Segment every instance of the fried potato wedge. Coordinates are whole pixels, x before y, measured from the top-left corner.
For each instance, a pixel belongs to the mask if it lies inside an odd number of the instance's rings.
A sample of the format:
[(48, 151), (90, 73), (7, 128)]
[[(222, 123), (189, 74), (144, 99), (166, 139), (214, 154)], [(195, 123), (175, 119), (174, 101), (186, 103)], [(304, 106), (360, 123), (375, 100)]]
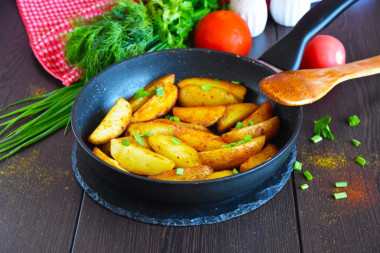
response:
[(197, 181), (205, 179), (205, 178), (213, 173), (213, 169), (210, 167), (206, 165), (198, 165), (200, 166), (196, 166), (187, 168), (183, 168), (183, 172), (182, 175), (177, 174), (177, 169), (172, 170), (163, 172), (157, 175), (152, 176), (148, 176), (148, 177), (162, 180), (175, 181)]
[(232, 128), (236, 125), (237, 122), (241, 122), (242, 121), (250, 115), (258, 108), (259, 108), (259, 105), (252, 103), (238, 103), (231, 105), (227, 106), (225, 111), (222, 117), (218, 120), (217, 125), (217, 129), (218, 133), (221, 133)]
[(169, 112), (176, 102), (178, 95), (178, 88), (174, 84), (170, 83), (165, 83), (161, 86), (163, 87), (164, 95), (160, 96), (154, 95), (136, 111), (132, 115), (131, 119), (131, 123), (143, 122), (148, 121), (159, 118), (159, 117), (164, 115)]
[(272, 118), (272, 106), (270, 102), (268, 101), (266, 101), (256, 110), (241, 122), (246, 125), (250, 125), (248, 121), (251, 119), (255, 125), (256, 124), (257, 124), (265, 121), (271, 118)]
[(154, 134), (159, 134), (170, 135), (174, 136), (174, 130), (177, 128), (173, 125), (169, 124), (165, 122), (155, 121), (148, 121), (150, 122), (146, 122), (134, 123), (130, 124), (125, 133), (126, 136), (131, 135), (140, 135), (145, 133), (150, 132)]
[(123, 145), (121, 138), (111, 140), (111, 154), (113, 158), (117, 161), (120, 166), (126, 169), (130, 172), (140, 175), (155, 175), (174, 168), (175, 163), (169, 159), (146, 148), (132, 144), (128, 146)]
[(232, 83), (227, 81), (218, 80), (206, 78), (189, 78), (183, 80), (178, 83), (178, 87), (182, 88), (183, 87), (191, 85), (201, 86), (205, 85), (209, 85), (213, 88), (220, 88), (230, 92), (234, 94), (239, 100), (243, 101), (245, 97), (247, 91), (245, 87), (241, 85)]
[(148, 95), (141, 98), (135, 98), (133, 97), (128, 100), (131, 105), (132, 109), (132, 112), (134, 112), (141, 108), (144, 103), (145, 103), (153, 96), (155, 88), (159, 86), (164, 86), (164, 84), (169, 83), (174, 84), (175, 79), (175, 75), (174, 74), (170, 74), (165, 76), (164, 76), (152, 82), (144, 88), (144, 91), (148, 91), (151, 95)]
[(192, 129), (204, 131), (209, 132), (211, 131), (207, 128), (203, 126), (189, 123), (184, 122), (180, 122), (174, 121), (167, 119), (163, 118), (159, 118), (159, 119), (154, 120), (151, 122), (159, 122), (164, 123), (166, 124), (175, 126), (176, 129)]
[(256, 153), (262, 149), (265, 143), (265, 136), (261, 136), (254, 138), (250, 141), (240, 145), (232, 147), (224, 148), (208, 151), (204, 151), (199, 153), (199, 157), (202, 163), (208, 165), (217, 171), (221, 170), (225, 170), (232, 169), (238, 167), (251, 156)]
[(257, 153), (253, 155), (246, 161), (240, 165), (240, 172), (243, 172), (251, 169), (267, 161), (273, 157), (278, 152), (278, 148), (274, 144), (270, 144), (268, 143), (262, 150)]
[(183, 142), (176, 144), (172, 136), (157, 134), (148, 137), (149, 144), (155, 152), (171, 160), (175, 163), (175, 168), (184, 168), (196, 166), (201, 165), (198, 152), (193, 148), (187, 144)]
[(261, 135), (265, 135), (267, 140), (269, 140), (273, 138), (278, 132), (280, 127), (280, 121), (278, 117), (279, 116), (275, 116), (270, 119), (260, 123), (234, 130), (226, 133), (222, 135), (223, 140), (228, 143), (236, 142), (243, 139), (245, 136), (249, 135), (253, 138)]
[(217, 171), (213, 173), (205, 178), (203, 179), (206, 180), (210, 180), (220, 178), (231, 176), (233, 175), (233, 172), (230, 170), (220, 170), (222, 171)]
[(237, 97), (232, 93), (224, 89), (220, 88), (212, 88), (208, 90), (204, 90), (199, 86), (193, 85), (189, 85), (179, 89), (178, 101), (181, 106), (186, 107), (206, 106), (225, 105), (229, 105), (239, 103), (243, 101)]
[(88, 138), (89, 142), (95, 145), (101, 145), (107, 143), (108, 141), (121, 135), (127, 127), (130, 122), (131, 118), (132, 110), (130, 105), (128, 101), (123, 98), (119, 98), (97, 127), (91, 134)]
[(174, 116), (179, 118), (180, 120), (185, 122), (203, 126), (207, 127), (212, 125), (214, 124), (221, 118), (225, 111), (226, 107), (224, 106), (205, 106), (203, 107), (174, 107), (172, 111)]
[(205, 151), (217, 149), (221, 148), (223, 145), (227, 145), (227, 143), (223, 141), (221, 137), (210, 132), (200, 131), (201, 130), (187, 129), (176, 129), (175, 132), (175, 136), (192, 147), (198, 151)]
[(117, 168), (126, 172), (130, 172), (129, 171), (120, 166), (117, 161), (108, 156), (104, 153), (97, 147), (94, 147), (93, 149), (93, 153), (102, 160), (107, 163)]

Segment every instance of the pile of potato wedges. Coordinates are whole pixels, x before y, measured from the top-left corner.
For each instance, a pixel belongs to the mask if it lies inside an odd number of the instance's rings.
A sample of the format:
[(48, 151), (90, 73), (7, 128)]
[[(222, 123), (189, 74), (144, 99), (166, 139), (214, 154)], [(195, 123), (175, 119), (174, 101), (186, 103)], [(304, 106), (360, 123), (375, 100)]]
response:
[[(250, 103), (244, 103), (247, 89), (238, 82), (204, 78), (190, 78), (181, 81), (175, 86), (175, 75), (171, 74), (159, 78), (140, 90), (130, 99), (119, 98), (101, 122), (88, 138), (89, 143), (94, 144), (93, 153), (104, 161), (117, 168), (124, 171), (157, 179), (176, 181), (190, 181), (214, 179), (229, 176), (249, 170), (273, 157), (278, 151), (274, 144), (268, 143), (279, 132), (280, 122), (278, 117), (272, 115), (272, 107), (269, 100), (261, 105)], [(207, 127), (213, 127), (214, 133)]]

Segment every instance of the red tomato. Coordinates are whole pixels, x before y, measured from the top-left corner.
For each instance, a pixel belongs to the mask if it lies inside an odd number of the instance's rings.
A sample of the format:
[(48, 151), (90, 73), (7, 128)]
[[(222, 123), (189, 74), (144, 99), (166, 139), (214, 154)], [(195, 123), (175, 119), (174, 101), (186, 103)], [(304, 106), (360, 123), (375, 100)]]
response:
[(339, 40), (334, 37), (327, 35), (317, 35), (306, 45), (301, 64), (300, 69), (325, 68), (331, 67), (339, 65), (345, 64), (346, 60), (346, 54), (345, 49), (343, 45)]
[(195, 47), (225, 51), (246, 56), (250, 51), (252, 40), (249, 28), (245, 20), (244, 20), (237, 14), (231, 11), (225, 10), (222, 10), (216, 11), (210, 13), (203, 18), (201, 20), (195, 31), (194, 40)]

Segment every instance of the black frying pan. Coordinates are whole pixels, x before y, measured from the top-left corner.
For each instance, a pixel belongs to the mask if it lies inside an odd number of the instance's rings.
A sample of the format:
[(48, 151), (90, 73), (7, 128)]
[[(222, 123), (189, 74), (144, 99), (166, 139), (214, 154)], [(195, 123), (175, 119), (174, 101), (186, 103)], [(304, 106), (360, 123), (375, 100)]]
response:
[[(269, 62), (270, 65), (232, 54), (223, 52), (200, 49), (181, 49), (161, 51), (142, 55), (125, 60), (106, 69), (96, 76), (85, 85), (76, 99), (72, 111), (72, 128), (86, 163), (85, 167), (78, 168), (83, 179), (90, 188), (96, 191), (105, 193), (104, 199), (112, 198), (113, 192), (127, 195), (131, 194), (155, 201), (174, 204), (198, 204), (215, 202), (224, 200), (252, 190), (275, 174), (288, 157), (294, 146), (302, 123), (302, 109), (298, 107), (288, 107), (273, 103), (273, 114), (279, 116), (281, 124), (280, 131), (274, 141), (279, 147), (279, 152), (275, 157), (251, 170), (229, 177), (213, 180), (190, 182), (176, 182), (157, 180), (121, 171), (109, 165), (101, 160), (92, 153), (93, 146), (87, 142), (87, 138), (120, 96), (129, 99), (140, 88), (145, 86), (154, 80), (165, 75), (174, 73), (177, 81), (191, 77), (198, 77), (217, 78), (223, 80), (239, 80), (248, 90), (245, 101), (261, 104), (268, 99), (260, 91), (258, 87), (259, 82), (265, 77), (277, 72), (268, 66), (273, 65), (280, 69), (289, 70), (298, 68), (304, 48), (308, 40), (357, 0), (325, 0), (314, 7), (297, 25), (289, 34), (260, 57), (262, 61)], [(98, 189), (100, 185), (110, 185), (109, 189)]]

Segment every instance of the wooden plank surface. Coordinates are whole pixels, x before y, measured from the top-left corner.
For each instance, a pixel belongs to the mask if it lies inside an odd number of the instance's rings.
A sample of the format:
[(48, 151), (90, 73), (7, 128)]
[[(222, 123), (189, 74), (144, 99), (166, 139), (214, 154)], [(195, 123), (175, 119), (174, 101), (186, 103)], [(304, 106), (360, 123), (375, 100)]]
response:
[[(71, 132), (64, 136), (63, 131), (59, 131), (49, 138), (20, 152), (16, 155), (4, 161), (0, 161), (0, 252), (67, 252), (71, 249), (76, 222), (82, 195), (82, 190), (74, 179), (71, 166), (71, 149), (74, 138)], [(28, 38), (17, 9), (15, 1), (6, 0), (0, 2), (0, 29), (1, 33), (0, 42), (0, 107), (24, 98), (43, 93), (61, 87), (60, 82), (49, 75), (36, 60), (29, 46)]]
[[(192, 227), (168, 227), (146, 224), (121, 217), (105, 210), (86, 195), (84, 199), (74, 247), (74, 252), (166, 252), (253, 252), (296, 252), (300, 250), (292, 186), (290, 180), (280, 193), (263, 206), (252, 212), (240, 217), (217, 224)], [(269, 23), (264, 34), (254, 39), (250, 57), (257, 57), (276, 41), (276, 33), (274, 23)]]
[[(303, 171), (309, 170), (314, 177), (313, 181), (308, 182), (300, 172), (294, 172), (295, 178), (302, 244), (303, 252), (379, 252), (380, 246), (380, 203), (379, 184), (380, 148), (379, 144), (380, 138), (379, 132), (380, 128), (380, 75), (348, 81), (335, 88), (326, 97), (312, 105), (304, 106), (304, 123), (298, 141), (300, 149), (299, 161), (303, 162)], [(356, 3), (321, 33), (337, 37), (345, 45), (347, 56), (347, 62), (359, 60), (380, 54), (380, 1), (373, 1), (367, 0)], [(325, 140), (315, 145), (308, 139), (313, 136), (313, 121), (326, 115), (330, 115), (332, 119), (330, 126), (331, 130), (335, 137), (335, 141)], [(346, 120), (349, 115), (358, 115), (362, 122), (358, 126), (350, 127)], [(333, 193), (343, 191), (349, 195), (347, 199), (337, 200), (333, 199)], [(348, 181), (348, 189), (336, 189), (334, 183), (338, 181)], [(360, 155), (369, 162), (363, 167), (354, 162), (355, 158)], [(352, 138), (359, 140), (362, 144), (357, 148), (350, 142)], [(309, 184), (309, 190), (302, 190), (298, 187), (305, 182)]]

